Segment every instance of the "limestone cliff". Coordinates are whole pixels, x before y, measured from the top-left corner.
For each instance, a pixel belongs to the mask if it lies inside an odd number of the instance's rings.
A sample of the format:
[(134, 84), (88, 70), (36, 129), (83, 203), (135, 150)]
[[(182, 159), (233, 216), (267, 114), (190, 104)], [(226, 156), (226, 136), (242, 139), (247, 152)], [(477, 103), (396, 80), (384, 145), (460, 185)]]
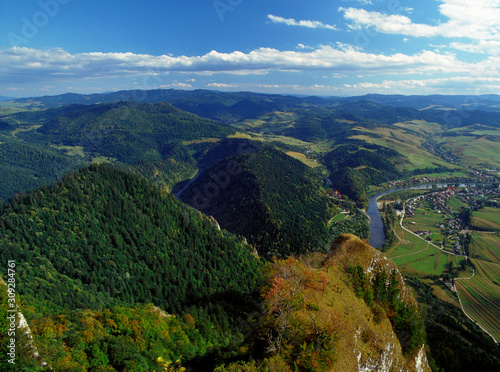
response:
[(340, 235), (333, 245), (327, 260), (324, 265), (329, 272), (330, 287), (336, 288), (337, 293), (324, 293), (330, 300), (332, 306), (344, 316), (342, 321), (345, 325), (344, 335), (339, 340), (338, 349), (343, 351), (338, 358), (335, 368), (336, 371), (408, 371), (415, 371), (422, 372), (431, 370), (427, 361), (424, 343), (409, 353), (403, 353), (400, 339), (409, 336), (403, 333), (399, 338), (392, 320), (397, 316), (388, 306), (382, 306), (385, 310), (380, 309), (375, 300), (374, 306), (368, 306), (365, 300), (361, 298), (353, 290), (352, 281), (348, 273), (348, 267), (361, 266), (371, 286), (375, 285), (377, 273), (386, 272), (388, 278), (393, 274), (397, 281), (398, 298), (404, 306), (415, 309), (417, 304), (397, 267), (381, 253), (352, 234)]
[(276, 261), (267, 268), (265, 285), (263, 293), (265, 314), (263, 331), (267, 357), (263, 362), (263, 366), (280, 365), (279, 371), (295, 370), (324, 372), (331, 371), (409, 371), (427, 372), (431, 370), (427, 361), (425, 350), (425, 330), (419, 314), (416, 302), (395, 265), (376, 250), (355, 236), (350, 234), (340, 236), (332, 246), (329, 255), (316, 254)]

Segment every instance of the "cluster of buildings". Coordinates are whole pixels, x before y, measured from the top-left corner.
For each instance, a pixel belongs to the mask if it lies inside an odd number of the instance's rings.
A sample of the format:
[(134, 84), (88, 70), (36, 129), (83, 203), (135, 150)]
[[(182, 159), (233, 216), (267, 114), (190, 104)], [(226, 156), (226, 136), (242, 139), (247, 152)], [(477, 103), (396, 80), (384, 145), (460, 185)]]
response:
[[(406, 203), (405, 214), (408, 217), (414, 217), (417, 209), (425, 202), (429, 203), (434, 212), (443, 216), (443, 220), (436, 222), (435, 227), (442, 230), (448, 241), (448, 248), (452, 249), (454, 254), (460, 255), (464, 254), (460, 239), (459, 230), (464, 229), (464, 222), (460, 217), (460, 210), (453, 209), (447, 201), (452, 198), (457, 198), (466, 205), (473, 208), (480, 206), (481, 200), (489, 196), (498, 194), (498, 189), (492, 188), (483, 188), (478, 186), (476, 187), (462, 187), (464, 188), (449, 187), (443, 190), (420, 196), (411, 199)], [(431, 231), (418, 230), (414, 233), (425, 238), (430, 241)], [(409, 223), (415, 225), (415, 221)]]
[[(408, 201), (405, 212), (406, 216), (411, 217), (415, 216), (415, 211), (420, 207), (424, 201), (429, 202), (436, 214), (442, 214), (444, 218), (442, 222), (437, 222), (436, 227), (442, 230), (446, 230), (449, 239), (456, 240), (452, 249), (454, 254), (458, 255), (462, 255), (464, 254), (457, 235), (456, 231), (462, 228), (463, 223), (458, 215), (460, 211), (455, 211), (446, 203), (450, 198), (459, 196), (460, 199), (468, 193), (463, 194), (461, 189), (460, 192), (452, 186), (444, 190), (433, 193), (416, 197)], [(426, 240), (431, 241), (430, 235), (432, 234), (432, 231), (419, 230), (414, 233), (427, 239)]]

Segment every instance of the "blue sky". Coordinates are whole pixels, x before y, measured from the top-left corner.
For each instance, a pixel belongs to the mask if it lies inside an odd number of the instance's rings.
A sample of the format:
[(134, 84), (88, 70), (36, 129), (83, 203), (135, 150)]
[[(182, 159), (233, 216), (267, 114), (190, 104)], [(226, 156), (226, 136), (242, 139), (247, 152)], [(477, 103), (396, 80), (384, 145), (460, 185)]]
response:
[(0, 0), (0, 95), (17, 97), (59, 94), (67, 92), (88, 93), (132, 89), (214, 89), (228, 91), (347, 96), (370, 93), (391, 94), (479, 94), (500, 93), (500, 0), (335, 0), (174, 0), (150, 0), (142, 2), (127, 0)]

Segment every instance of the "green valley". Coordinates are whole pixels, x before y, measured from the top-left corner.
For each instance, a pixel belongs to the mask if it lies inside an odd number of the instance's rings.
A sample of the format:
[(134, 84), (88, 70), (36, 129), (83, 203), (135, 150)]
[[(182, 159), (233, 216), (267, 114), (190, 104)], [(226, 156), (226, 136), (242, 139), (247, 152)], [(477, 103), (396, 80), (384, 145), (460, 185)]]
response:
[[(388, 363), (396, 370), (443, 371), (496, 371), (500, 366), (500, 352), (493, 338), (500, 339), (499, 229), (500, 142), (498, 96), (478, 96), (478, 110), (466, 110), (463, 96), (415, 96), (309, 97), (201, 90), (185, 91), (160, 89), (83, 95), (68, 94), (0, 102), (0, 255), (3, 262), (15, 262), (15, 277), (6, 265), (0, 267), (0, 326), (7, 331), (10, 304), (14, 301), (27, 322), (17, 334), (18, 367), (9, 366), (6, 355), (0, 356), (0, 369), (38, 371), (213, 371), (290, 372), (378, 370)], [(378, 191), (429, 185), (429, 190), (401, 190), (378, 199), (386, 243), (377, 251), (368, 245), (371, 221), (366, 211), (369, 197)], [(6, 349), (10, 341), (2, 332), (0, 342)], [(439, 191), (438, 185), (446, 180), (447, 188)]]

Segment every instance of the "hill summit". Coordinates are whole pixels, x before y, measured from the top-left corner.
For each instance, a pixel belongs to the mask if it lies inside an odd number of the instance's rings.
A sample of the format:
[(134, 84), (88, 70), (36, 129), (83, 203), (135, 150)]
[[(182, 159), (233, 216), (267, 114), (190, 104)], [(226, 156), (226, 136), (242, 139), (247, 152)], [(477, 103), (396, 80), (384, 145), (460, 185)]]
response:
[[(224, 157), (210, 166), (193, 181), (180, 196), (182, 200), (208, 215), (212, 215), (223, 228), (247, 238), (248, 242), (255, 245), (260, 254), (270, 257), (274, 255), (278, 257), (326, 249), (327, 234), (326, 225), (328, 218), (328, 199), (320, 193), (321, 178), (301, 162), (269, 146), (262, 145), (258, 142), (240, 141), (241, 146), (235, 146), (233, 142), (225, 142), (221, 145), (229, 150)], [(245, 151), (234, 151), (239, 148)]]

